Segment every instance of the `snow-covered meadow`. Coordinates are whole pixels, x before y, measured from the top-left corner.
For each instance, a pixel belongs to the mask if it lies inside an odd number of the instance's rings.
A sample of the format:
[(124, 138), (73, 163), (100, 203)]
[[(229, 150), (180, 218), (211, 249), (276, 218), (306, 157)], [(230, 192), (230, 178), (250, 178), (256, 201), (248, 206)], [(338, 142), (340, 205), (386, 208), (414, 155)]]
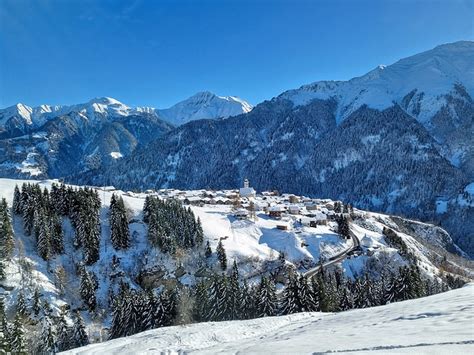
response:
[(365, 354), (381, 353), (398, 354), (408, 353), (415, 354), (466, 354), (474, 352), (474, 284), (469, 284), (462, 288), (429, 297), (365, 309), (354, 310), (338, 313), (303, 313), (286, 316), (265, 318), (250, 320), (207, 323), (162, 328), (119, 339), (72, 350), (67, 354), (179, 354), (186, 353), (209, 354), (269, 354), (273, 353), (298, 354), (325, 353), (335, 352)]

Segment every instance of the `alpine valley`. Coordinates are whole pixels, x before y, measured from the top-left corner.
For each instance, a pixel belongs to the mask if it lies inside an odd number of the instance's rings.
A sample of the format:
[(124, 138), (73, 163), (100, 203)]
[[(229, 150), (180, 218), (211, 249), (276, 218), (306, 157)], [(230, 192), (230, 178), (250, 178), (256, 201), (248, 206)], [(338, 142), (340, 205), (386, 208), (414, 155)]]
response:
[(236, 97), (220, 97), (208, 92), (200, 93), (168, 109), (131, 108), (111, 98), (94, 99), (86, 104), (67, 106), (42, 106), (33, 108), (20, 104), (0, 111), (0, 175), (6, 177), (67, 178), (70, 182), (99, 185), (112, 185), (124, 189), (141, 189), (167, 187), (189, 188), (227, 188), (238, 185), (247, 176), (258, 190), (277, 189), (282, 191), (343, 200), (361, 208), (403, 215), (439, 224), (448, 230), (457, 244), (469, 254), (474, 256), (474, 143), (474, 42), (463, 41), (444, 45), (399, 61), (389, 66), (380, 66), (362, 76), (346, 81), (330, 81), (316, 82), (284, 93), (255, 107)]
[(442, 45), (347, 81), (321, 81), (287, 91), (254, 107), (238, 97), (201, 92), (169, 108), (131, 107), (108, 96), (77, 105), (32, 107), (20, 104), (0, 110), (0, 353), (51, 354), (62, 351), (81, 354), (98, 353), (217, 353), (293, 351), (300, 353), (386, 351), (472, 353), (472, 298), (474, 271), (474, 42), (465, 41)]

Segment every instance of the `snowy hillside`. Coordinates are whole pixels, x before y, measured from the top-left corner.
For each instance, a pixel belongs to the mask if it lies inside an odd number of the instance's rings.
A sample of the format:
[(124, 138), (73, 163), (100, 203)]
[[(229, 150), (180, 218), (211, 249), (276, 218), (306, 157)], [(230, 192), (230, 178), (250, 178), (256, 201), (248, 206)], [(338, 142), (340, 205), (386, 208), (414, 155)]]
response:
[[(446, 247), (458, 251), (447, 233), (434, 226), (356, 209), (337, 201), (268, 192), (256, 195), (252, 188), (237, 190), (185, 190), (167, 189), (142, 192), (125, 192), (109, 187), (95, 188), (61, 187), (53, 180), (35, 181), (0, 179), (0, 197), (4, 197), (11, 213), (6, 212), (5, 204), (0, 204), (0, 226), (12, 225), (12, 233), (0, 233), (3, 244), (11, 246), (6, 256), (3, 251), (0, 260), (0, 324), (3, 304), (10, 319), (22, 319), (28, 330), (29, 349), (68, 349), (93, 342), (130, 335), (152, 328), (210, 320), (244, 319), (312, 310), (335, 311), (366, 307), (438, 293), (460, 285), (474, 276), (466, 260), (446, 252)], [(306, 287), (307, 291), (292, 291), (303, 294), (301, 304), (293, 303), (291, 287)], [(74, 333), (73, 342), (59, 335)], [(52, 332), (47, 344), (43, 342), (45, 333)], [(235, 298), (225, 302), (214, 297)], [(265, 299), (270, 303), (253, 308)], [(61, 333), (60, 329), (75, 324)], [(16, 184), (22, 187), (15, 193)], [(117, 205), (123, 208), (118, 215)], [(25, 185), (28, 181), (39, 185)]]
[(251, 353), (284, 353), (301, 354), (339, 352), (345, 353), (396, 354), (465, 354), (474, 352), (474, 310), (472, 306), (472, 300), (474, 296), (474, 284), (469, 284), (463, 288), (424, 298), (361, 310), (353, 310), (335, 314), (327, 313), (306, 313), (244, 321), (233, 321), (217, 323), (207, 323), (158, 329), (138, 334), (133, 336), (73, 350), (68, 354), (127, 354), (131, 352), (143, 354), (173, 353), (220, 354)]
[(232, 116), (236, 116), (240, 114), (250, 112), (253, 107), (245, 101), (237, 97), (231, 96), (218, 96), (210, 92), (200, 92), (183, 101), (182, 101), (167, 109), (158, 110), (158, 114), (165, 120), (177, 126), (181, 125), (190, 121), (201, 119), (226, 118)]

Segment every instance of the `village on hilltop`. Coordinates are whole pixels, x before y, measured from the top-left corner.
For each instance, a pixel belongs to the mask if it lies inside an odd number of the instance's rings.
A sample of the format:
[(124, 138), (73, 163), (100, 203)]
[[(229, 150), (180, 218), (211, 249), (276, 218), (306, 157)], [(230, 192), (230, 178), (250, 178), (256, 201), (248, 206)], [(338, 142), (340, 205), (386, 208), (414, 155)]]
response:
[[(163, 189), (155, 190), (146, 190), (144, 195), (155, 196), (161, 199), (174, 199), (180, 201), (184, 205), (199, 207), (210, 206), (228, 206), (229, 214), (237, 220), (250, 220), (255, 219), (259, 216), (266, 216), (276, 222), (276, 228), (282, 230), (291, 230), (296, 233), (301, 232), (301, 227), (308, 227), (327, 226), (337, 228), (336, 218), (358, 215), (363, 212), (353, 209), (351, 205), (346, 205), (339, 201), (324, 199), (312, 198), (285, 193), (281, 194), (277, 191), (265, 191), (258, 193), (250, 184), (249, 180), (245, 179), (241, 188), (226, 190), (208, 190), (204, 189), (196, 190)], [(129, 191), (124, 194), (136, 198), (139, 194)]]

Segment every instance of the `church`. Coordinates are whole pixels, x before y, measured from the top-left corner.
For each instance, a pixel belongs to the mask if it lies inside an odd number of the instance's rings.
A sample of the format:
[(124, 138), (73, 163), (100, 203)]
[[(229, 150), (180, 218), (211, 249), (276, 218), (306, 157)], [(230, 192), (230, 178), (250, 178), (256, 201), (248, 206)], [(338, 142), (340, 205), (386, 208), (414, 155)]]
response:
[(244, 180), (244, 185), (239, 191), (240, 197), (247, 197), (247, 198), (256, 196), (256, 192), (249, 184), (249, 180), (247, 179)]

